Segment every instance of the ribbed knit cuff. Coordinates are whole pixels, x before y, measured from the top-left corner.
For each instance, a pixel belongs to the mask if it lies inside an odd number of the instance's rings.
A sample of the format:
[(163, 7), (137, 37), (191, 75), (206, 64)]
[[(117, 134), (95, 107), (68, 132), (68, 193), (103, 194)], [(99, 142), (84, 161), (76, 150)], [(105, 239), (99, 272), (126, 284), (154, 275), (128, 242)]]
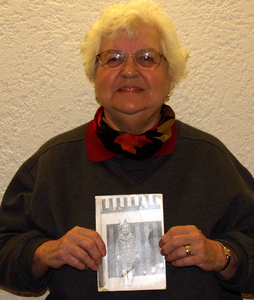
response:
[(29, 288), (34, 290), (36, 292), (37, 290), (37, 292), (41, 291), (47, 287), (47, 283), (50, 277), (50, 271), (42, 278), (41, 279), (37, 279), (34, 275), (32, 269), (32, 260), (35, 250), (43, 243), (49, 240), (48, 238), (42, 237), (37, 236), (28, 241), (23, 250), (21, 253), (19, 260), (19, 270), (25, 283), (29, 286)]
[(245, 252), (241, 246), (233, 240), (228, 240), (224, 239), (226, 240), (219, 240), (221, 243), (227, 245), (235, 251), (238, 257), (238, 267), (233, 277), (229, 279), (225, 279), (218, 273), (216, 273), (220, 280), (223, 285), (223, 286), (234, 289), (234, 287), (236, 287), (242, 284), (245, 280), (248, 274), (248, 258)]

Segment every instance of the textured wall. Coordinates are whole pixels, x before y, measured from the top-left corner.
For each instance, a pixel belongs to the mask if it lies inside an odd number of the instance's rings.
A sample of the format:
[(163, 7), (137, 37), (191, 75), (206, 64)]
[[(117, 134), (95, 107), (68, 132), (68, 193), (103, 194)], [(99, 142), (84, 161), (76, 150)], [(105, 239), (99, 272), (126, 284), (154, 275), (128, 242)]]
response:
[[(103, 6), (117, 1), (87, 0), (0, 0), (1, 17), (0, 53), (1, 107), (1, 141), (0, 182), (2, 195), (12, 177), (21, 163), (37, 150), (40, 145), (53, 136), (90, 120), (93, 116), (97, 106), (94, 100), (93, 88), (86, 79), (83, 70), (79, 49), (85, 32), (94, 21)], [(253, 97), (254, 43), (253, 29), (254, 17), (254, 0), (159, 0), (173, 20), (177, 29), (181, 43), (190, 49), (190, 57), (188, 62), (189, 74), (175, 90), (171, 98), (171, 104), (178, 118), (205, 131), (213, 134), (223, 141), (242, 163), (254, 174), (254, 101)], [(0, 299), (25, 299), (0, 290)]]

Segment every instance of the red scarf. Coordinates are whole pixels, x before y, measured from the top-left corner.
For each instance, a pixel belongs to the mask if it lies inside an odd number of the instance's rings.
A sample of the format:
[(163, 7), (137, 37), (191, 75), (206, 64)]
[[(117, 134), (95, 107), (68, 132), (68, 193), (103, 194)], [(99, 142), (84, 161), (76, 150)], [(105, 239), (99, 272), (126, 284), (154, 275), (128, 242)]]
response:
[(171, 154), (175, 145), (176, 137), (176, 132), (175, 115), (172, 109), (166, 105), (162, 105), (162, 116), (159, 124), (142, 134), (136, 135), (131, 133), (119, 132), (111, 128), (104, 116), (104, 110), (102, 106), (97, 110), (94, 121), (94, 125), (96, 126), (96, 133), (99, 139), (106, 149), (116, 154), (138, 160), (144, 159), (157, 155), (165, 142), (170, 143)]

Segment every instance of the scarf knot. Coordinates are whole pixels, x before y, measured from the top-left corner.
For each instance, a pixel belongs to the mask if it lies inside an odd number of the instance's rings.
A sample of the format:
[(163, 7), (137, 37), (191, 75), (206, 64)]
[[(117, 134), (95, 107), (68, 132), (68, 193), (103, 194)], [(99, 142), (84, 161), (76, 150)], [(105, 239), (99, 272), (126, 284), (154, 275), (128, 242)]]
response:
[(162, 105), (161, 118), (159, 124), (139, 135), (134, 134), (125, 132), (119, 132), (115, 130), (111, 127), (107, 121), (104, 116), (104, 110), (102, 106), (96, 111), (95, 119), (96, 133), (100, 140), (107, 149), (113, 152), (132, 159), (140, 160), (148, 158), (152, 156), (160, 150), (164, 142), (168, 140), (172, 135), (172, 127), (175, 121), (175, 116), (174, 112), (170, 106)]

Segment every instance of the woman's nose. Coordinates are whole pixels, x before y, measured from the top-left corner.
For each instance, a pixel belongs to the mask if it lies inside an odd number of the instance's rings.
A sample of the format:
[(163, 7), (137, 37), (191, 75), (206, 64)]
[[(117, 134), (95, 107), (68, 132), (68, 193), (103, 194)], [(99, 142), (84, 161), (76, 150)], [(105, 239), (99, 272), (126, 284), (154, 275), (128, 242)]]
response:
[(129, 78), (135, 77), (139, 75), (139, 70), (137, 66), (134, 61), (133, 57), (132, 56), (128, 56), (123, 66), (120, 74), (125, 77), (131, 77)]

